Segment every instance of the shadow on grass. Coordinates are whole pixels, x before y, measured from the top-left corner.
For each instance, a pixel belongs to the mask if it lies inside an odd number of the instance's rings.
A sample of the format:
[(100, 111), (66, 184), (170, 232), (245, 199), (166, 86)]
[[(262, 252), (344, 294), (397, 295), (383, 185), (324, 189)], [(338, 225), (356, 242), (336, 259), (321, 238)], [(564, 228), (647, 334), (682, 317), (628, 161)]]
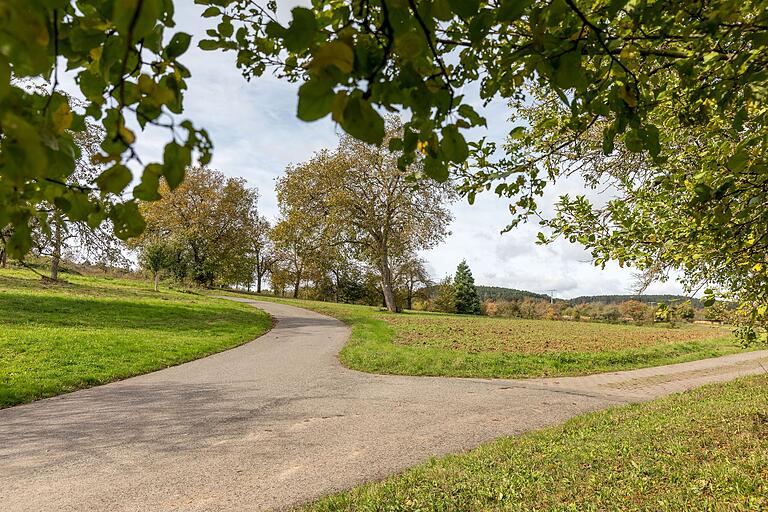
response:
[(195, 330), (222, 321), (250, 324), (257, 319), (252, 311), (224, 306), (212, 301), (207, 303), (202, 307), (192, 302), (185, 304), (170, 300), (164, 301), (161, 296), (156, 299), (147, 299), (142, 301), (104, 297), (81, 298), (52, 295), (29, 295), (21, 293), (1, 293), (0, 298), (0, 323), (10, 327), (32, 324), (43, 327), (122, 328), (129, 329), (134, 328), (181, 331)]

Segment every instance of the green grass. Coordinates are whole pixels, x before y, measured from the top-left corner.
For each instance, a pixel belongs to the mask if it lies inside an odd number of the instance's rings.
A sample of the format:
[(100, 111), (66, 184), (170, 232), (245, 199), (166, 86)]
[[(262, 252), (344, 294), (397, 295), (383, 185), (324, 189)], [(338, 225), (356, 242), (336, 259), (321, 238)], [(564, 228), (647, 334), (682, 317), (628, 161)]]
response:
[(353, 327), (351, 338), (339, 355), (342, 364), (350, 368), (371, 373), (413, 375), (505, 378), (580, 375), (670, 364), (726, 355), (742, 350), (728, 331), (707, 326), (688, 326), (676, 329), (605, 324), (461, 316), (412, 312), (392, 314), (373, 307), (259, 296), (260, 299), (292, 304), (335, 317)]
[(191, 360), (239, 345), (264, 333), (272, 325), (269, 316), (247, 305), (214, 299), (201, 295), (168, 290), (153, 292), (148, 282), (66, 275), (64, 283), (43, 282), (32, 271), (0, 270), (0, 407), (6, 407), (148, 372)]
[(612, 510), (682, 511), (768, 510), (768, 377), (763, 375), (722, 385), (715, 385), (643, 404), (616, 408), (575, 418), (561, 426), (492, 442), (467, 453), (433, 460), (378, 483), (367, 484), (320, 500), (304, 509), (314, 511), (595, 511)]

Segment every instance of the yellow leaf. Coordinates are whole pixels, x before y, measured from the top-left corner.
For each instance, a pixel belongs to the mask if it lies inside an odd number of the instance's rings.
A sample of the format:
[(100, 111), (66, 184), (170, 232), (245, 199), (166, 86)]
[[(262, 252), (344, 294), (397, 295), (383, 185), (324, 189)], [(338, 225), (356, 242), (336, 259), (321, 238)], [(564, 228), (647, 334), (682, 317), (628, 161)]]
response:
[(73, 116), (68, 104), (66, 102), (62, 102), (56, 110), (51, 115), (54, 132), (59, 135), (69, 128), (72, 124)]

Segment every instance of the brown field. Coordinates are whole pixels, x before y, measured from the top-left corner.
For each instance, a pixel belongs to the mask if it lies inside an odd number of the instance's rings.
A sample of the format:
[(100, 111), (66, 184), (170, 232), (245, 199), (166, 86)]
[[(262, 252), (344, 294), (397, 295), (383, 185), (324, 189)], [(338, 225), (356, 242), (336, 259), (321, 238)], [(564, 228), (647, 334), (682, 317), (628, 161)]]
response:
[(717, 326), (683, 324), (679, 327), (619, 325), (581, 322), (439, 315), (407, 314), (386, 316), (386, 321), (396, 329), (395, 344), (458, 350), (470, 352), (512, 352), (522, 354), (537, 354), (553, 352), (596, 352), (639, 348), (718, 338), (727, 338), (731, 336), (727, 329)]

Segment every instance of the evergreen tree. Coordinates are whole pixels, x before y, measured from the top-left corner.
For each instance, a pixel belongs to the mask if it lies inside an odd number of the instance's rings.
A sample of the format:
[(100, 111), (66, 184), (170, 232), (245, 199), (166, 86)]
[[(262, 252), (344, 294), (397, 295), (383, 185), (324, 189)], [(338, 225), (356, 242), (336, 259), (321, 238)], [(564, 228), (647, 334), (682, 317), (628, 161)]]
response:
[(481, 314), (480, 301), (475, 286), (472, 274), (465, 260), (461, 260), (463, 261), (458, 265), (454, 281), (455, 308), (457, 313), (462, 314)]

